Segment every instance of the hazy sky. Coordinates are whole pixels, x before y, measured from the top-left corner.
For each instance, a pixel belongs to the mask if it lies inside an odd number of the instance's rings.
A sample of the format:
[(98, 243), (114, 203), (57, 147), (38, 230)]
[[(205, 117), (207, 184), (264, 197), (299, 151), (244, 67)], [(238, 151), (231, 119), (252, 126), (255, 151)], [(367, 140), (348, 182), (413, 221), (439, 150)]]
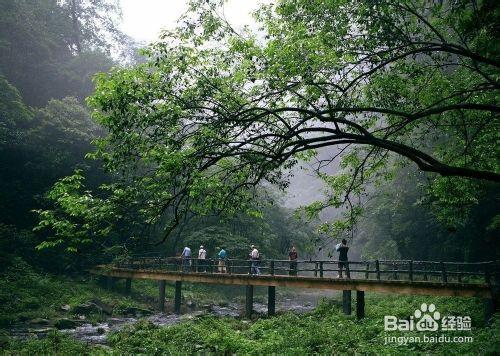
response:
[[(187, 0), (121, 0), (123, 15), (122, 31), (139, 41), (148, 42), (156, 40), (159, 33), (162, 28), (174, 28), (177, 20), (185, 11), (187, 7)], [(256, 9), (260, 3), (266, 3), (270, 0), (230, 0), (225, 6), (225, 15), (229, 22), (235, 27), (239, 27), (254, 22), (249, 13)]]

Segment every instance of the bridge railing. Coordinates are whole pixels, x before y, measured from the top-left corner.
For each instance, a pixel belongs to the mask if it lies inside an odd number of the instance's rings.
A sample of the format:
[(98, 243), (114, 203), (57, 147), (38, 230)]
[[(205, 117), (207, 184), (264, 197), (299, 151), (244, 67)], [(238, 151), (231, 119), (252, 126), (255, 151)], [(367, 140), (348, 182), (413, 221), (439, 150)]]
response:
[(329, 278), (338, 277), (342, 271), (342, 278), (373, 280), (431, 281), (445, 283), (477, 283), (496, 284), (499, 278), (499, 263), (494, 261), (470, 263), (402, 260), (339, 261), (335, 260), (300, 260), (296, 261), (282, 260), (267, 260), (253, 261), (246, 259), (228, 259), (224, 260), (214, 259), (201, 259), (193, 258), (183, 259), (179, 257), (137, 256), (115, 262), (114, 267), (132, 269), (174, 271), (186, 273), (213, 273), (265, 275)]

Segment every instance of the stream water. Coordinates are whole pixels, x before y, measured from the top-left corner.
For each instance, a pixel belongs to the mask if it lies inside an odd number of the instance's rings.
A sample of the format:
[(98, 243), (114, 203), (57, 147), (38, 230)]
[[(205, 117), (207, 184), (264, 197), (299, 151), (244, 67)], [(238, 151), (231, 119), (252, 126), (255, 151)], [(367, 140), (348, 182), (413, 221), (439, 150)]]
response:
[[(94, 344), (106, 344), (106, 339), (109, 332), (119, 330), (126, 325), (135, 323), (140, 319), (145, 319), (159, 326), (164, 326), (171, 325), (195, 318), (201, 315), (211, 314), (220, 317), (230, 317), (239, 318), (243, 313), (244, 305), (240, 303), (235, 303), (231, 302), (227, 303), (204, 305), (199, 308), (192, 308), (180, 315), (169, 313), (156, 313), (142, 318), (130, 317), (110, 317), (103, 322), (95, 324), (85, 323), (74, 328), (61, 330), (61, 332), (69, 334), (79, 340)], [(331, 297), (332, 293), (326, 293), (318, 292), (308, 293), (300, 292), (290, 297), (286, 297), (276, 300), (276, 312), (283, 312), (306, 313), (311, 311), (315, 308), (322, 297)], [(53, 329), (49, 328), (41, 328), (34, 330), (21, 326), (11, 331), (12, 335), (20, 338), (43, 337)], [(263, 303), (254, 302), (253, 310), (257, 314), (265, 315), (267, 312), (267, 305)]]

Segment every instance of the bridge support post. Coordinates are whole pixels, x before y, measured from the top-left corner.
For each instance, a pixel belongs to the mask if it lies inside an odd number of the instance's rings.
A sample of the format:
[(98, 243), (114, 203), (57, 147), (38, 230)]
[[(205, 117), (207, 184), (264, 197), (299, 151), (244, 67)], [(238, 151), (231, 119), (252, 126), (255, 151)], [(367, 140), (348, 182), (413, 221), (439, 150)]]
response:
[(356, 291), (356, 313), (357, 319), (361, 319), (364, 318), (365, 314), (365, 292), (363, 291)]
[(106, 288), (109, 290), (115, 289), (114, 288), (116, 280), (116, 278), (115, 277), (107, 276), (106, 279)]
[(164, 280), (160, 280), (159, 283), (159, 310), (162, 312), (166, 311), (165, 310), (165, 289), (166, 283)]
[(343, 290), (343, 310), (344, 314), (349, 315), (351, 315), (351, 290)]
[(102, 288), (106, 288), (107, 286), (107, 277), (103, 275), (98, 275), (98, 283)]
[(494, 299), (490, 298), (486, 298), (485, 300), (484, 298), (484, 315), (485, 323), (489, 325), (495, 311), (495, 303)]
[(125, 293), (126, 295), (130, 295), (131, 293), (131, 286), (132, 280), (131, 278), (127, 278), (125, 282)]
[(175, 281), (175, 289), (174, 306), (174, 310), (176, 314), (180, 314), (181, 306), (181, 297), (182, 281)]
[(275, 314), (275, 286), (268, 286), (268, 316), (274, 316)]
[(253, 310), (253, 285), (247, 285), (246, 288), (246, 296), (245, 311), (245, 315), (247, 318), (251, 318)]

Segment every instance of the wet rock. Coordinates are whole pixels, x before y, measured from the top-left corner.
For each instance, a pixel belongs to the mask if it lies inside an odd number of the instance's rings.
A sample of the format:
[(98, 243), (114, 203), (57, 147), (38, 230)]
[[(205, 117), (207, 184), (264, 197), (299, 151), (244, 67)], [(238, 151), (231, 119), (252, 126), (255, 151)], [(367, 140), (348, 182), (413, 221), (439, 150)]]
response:
[(99, 335), (102, 335), (106, 333), (106, 329), (101, 327), (98, 327), (97, 330), (96, 330)]
[(60, 307), (61, 310), (66, 312), (70, 311), (71, 307), (71, 306), (67, 304)]
[(193, 315), (189, 314), (185, 314), (180, 316), (180, 320), (184, 321), (189, 320), (191, 320), (195, 318)]
[(33, 318), (35, 319), (31, 319), (29, 322), (30, 325), (50, 325), (50, 321), (46, 319), (40, 318)]
[(205, 346), (201, 344), (197, 344), (193, 347), (195, 347), (195, 350), (200, 351), (204, 350), (205, 348)]
[(207, 312), (203, 310), (198, 310), (193, 313), (193, 314), (198, 317), (201, 317), (207, 315)]
[(60, 318), (62, 319), (57, 319), (54, 324), (54, 326), (58, 329), (72, 329), (77, 327), (81, 325), (81, 321), (79, 320), (74, 320), (66, 318)]
[(184, 314), (179, 317), (179, 320), (183, 321), (188, 320), (192, 320), (203, 316), (207, 314), (207, 311), (201, 310), (197, 310), (199, 311), (195, 311), (188, 314)]
[(46, 334), (56, 329), (52, 327), (45, 327), (47, 328), (28, 329), (28, 332), (34, 334)]
[(93, 313), (98, 313), (102, 310), (94, 303), (89, 303), (91, 302), (87, 303), (84, 303), (76, 306), (73, 310), (75, 314), (86, 315)]
[(98, 308), (106, 314), (111, 315), (113, 311), (113, 306), (109, 304), (105, 303), (98, 299), (92, 299), (91, 302), (95, 304)]
[(97, 299), (93, 299), (89, 302), (78, 305), (74, 307), (73, 312), (76, 314), (82, 315), (86, 315), (94, 313), (104, 313), (108, 315), (111, 315), (113, 311), (113, 306), (105, 303)]
[(141, 316), (145, 316), (153, 314), (153, 311), (147, 309), (136, 307), (127, 307), (123, 309), (122, 308), (121, 312), (123, 315), (140, 317)]

